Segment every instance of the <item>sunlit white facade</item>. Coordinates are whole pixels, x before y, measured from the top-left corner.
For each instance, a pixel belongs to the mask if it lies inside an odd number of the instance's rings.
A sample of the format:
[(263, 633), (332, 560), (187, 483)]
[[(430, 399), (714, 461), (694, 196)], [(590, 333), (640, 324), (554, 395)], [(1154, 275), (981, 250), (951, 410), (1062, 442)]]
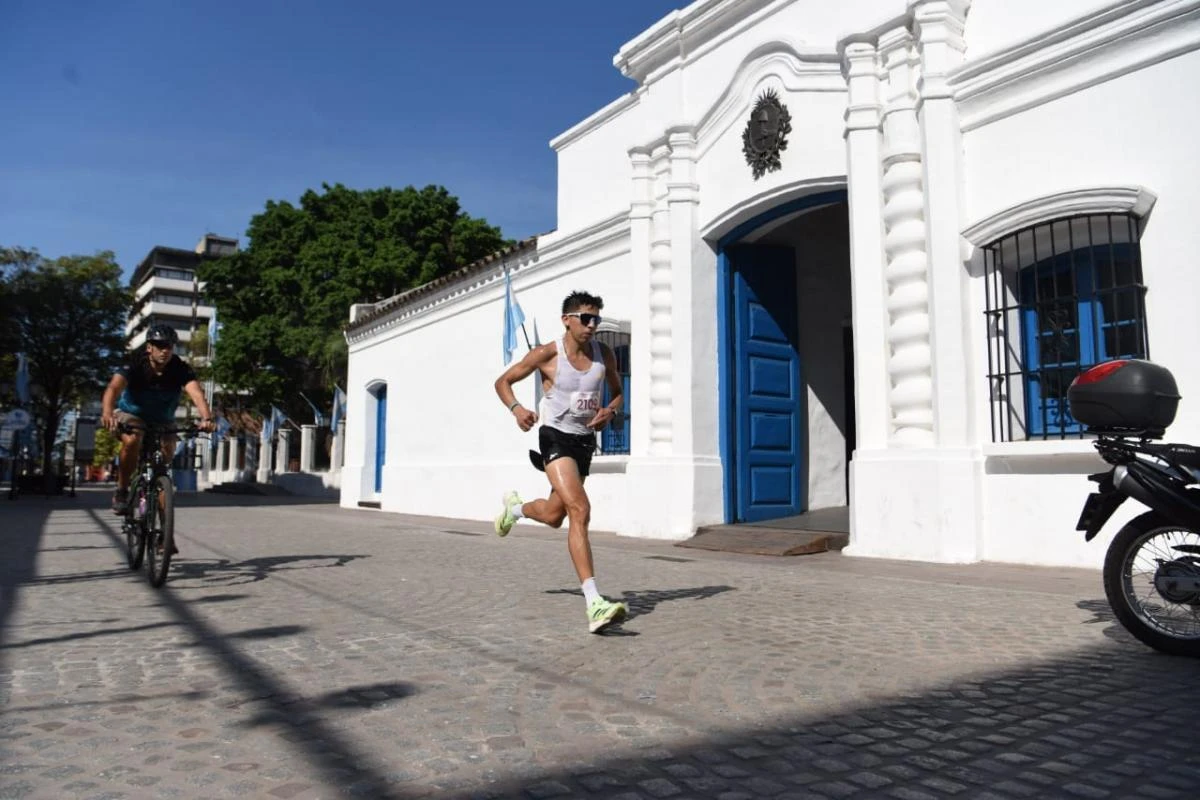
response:
[[(1200, 114), (1200, 0), (1001, 0), (701, 0), (669, 16), (620, 48), (613, 62), (637, 87), (553, 140), (559, 174), (557, 230), (429, 286), (352, 312), (343, 506), (452, 517), (490, 519), (506, 488), (534, 496), (546, 485), (525, 459), (534, 434), (521, 434), (491, 388), (501, 369), (504, 269), (527, 316), (527, 332), (545, 341), (561, 330), (558, 305), (576, 287), (604, 296), (604, 313), (629, 331), (629, 453), (600, 456), (589, 482), (594, 527), (632, 536), (682, 540), (704, 524), (776, 517), (848, 503), (852, 530), (847, 555), (964, 562), (980, 560), (1094, 566), (1102, 560), (1103, 542), (1086, 545), (1072, 528), (1099, 462), (1062, 403), (1062, 388), (1082, 365), (1118, 355), (1147, 355), (1174, 370), (1184, 397), (1172, 437), (1200, 440), (1200, 374), (1192, 367), (1200, 273), (1189, 267), (1200, 237), (1190, 215), (1200, 204), (1193, 140)], [(756, 176), (751, 162), (765, 153), (779, 159)], [(772, 96), (786, 112), (761, 113)]]

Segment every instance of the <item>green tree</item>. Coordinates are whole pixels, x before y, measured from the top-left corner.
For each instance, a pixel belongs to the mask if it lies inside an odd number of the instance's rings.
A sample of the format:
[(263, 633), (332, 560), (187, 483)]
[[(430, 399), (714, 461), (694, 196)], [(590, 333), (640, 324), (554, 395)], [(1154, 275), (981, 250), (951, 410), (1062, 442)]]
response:
[(261, 410), (273, 402), (295, 419), (308, 419), (312, 412), (299, 393), (328, 408), (333, 386), (345, 373), (347, 355), (342, 330), (352, 304), (377, 301), (428, 282), (479, 259), (507, 245), (498, 229), (462, 212), (458, 200), (442, 187), (358, 190), (324, 184), (321, 193), (308, 190), (297, 205), (269, 200), (263, 212), (254, 216), (247, 231), (249, 246), (238, 253), (204, 264), (200, 270), (207, 298), (217, 307), (221, 328), (215, 347), (213, 379), (234, 402)]
[[(30, 380), (32, 412), (40, 439), (43, 467), (48, 489), (51, 485), (54, 438), (64, 412), (77, 403), (96, 398), (125, 354), (123, 324), (132, 296), (121, 284), (121, 270), (110, 251), (101, 252), (91, 256), (69, 256), (48, 260), (28, 251), (2, 251), (4, 269), (0, 279), (0, 319), (6, 320), (8, 346), (27, 355)], [(13, 259), (13, 252), (24, 254), (24, 258)]]
[(120, 439), (113, 433), (102, 427), (96, 427), (95, 444), (92, 465), (102, 467), (108, 464), (117, 457), (120, 449)]

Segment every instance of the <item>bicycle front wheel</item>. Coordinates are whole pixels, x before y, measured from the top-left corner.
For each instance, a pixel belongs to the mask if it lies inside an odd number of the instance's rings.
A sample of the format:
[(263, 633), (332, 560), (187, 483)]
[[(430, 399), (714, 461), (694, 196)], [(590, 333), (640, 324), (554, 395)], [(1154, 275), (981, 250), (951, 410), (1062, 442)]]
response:
[(147, 562), (150, 585), (156, 588), (162, 586), (167, 576), (174, 547), (174, 486), (166, 475), (156, 476), (152, 490), (148, 495), (147, 510), (145, 520), (148, 544), (147, 549)]

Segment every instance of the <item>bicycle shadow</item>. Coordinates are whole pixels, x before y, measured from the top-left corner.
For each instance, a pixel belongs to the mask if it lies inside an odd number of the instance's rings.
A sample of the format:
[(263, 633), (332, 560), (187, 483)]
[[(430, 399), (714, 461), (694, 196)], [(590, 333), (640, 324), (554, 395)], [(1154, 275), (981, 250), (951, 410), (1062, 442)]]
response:
[(172, 562), (171, 582), (180, 589), (204, 588), (215, 585), (231, 586), (258, 582), (266, 579), (274, 573), (296, 570), (341, 567), (355, 560), (370, 557), (363, 554), (301, 554), (257, 557), (238, 561), (228, 558), (180, 558)]

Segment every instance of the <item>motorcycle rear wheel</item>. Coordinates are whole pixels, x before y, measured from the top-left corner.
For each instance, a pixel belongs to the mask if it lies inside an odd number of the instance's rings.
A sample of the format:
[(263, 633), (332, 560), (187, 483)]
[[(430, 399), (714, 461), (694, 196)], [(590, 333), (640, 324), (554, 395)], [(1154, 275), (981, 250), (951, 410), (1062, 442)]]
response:
[(1146, 512), (1133, 519), (1118, 532), (1107, 550), (1103, 573), (1106, 596), (1116, 617), (1131, 634), (1150, 647), (1168, 654), (1200, 657), (1200, 593), (1184, 591), (1174, 595), (1165, 594), (1156, 586), (1155, 578), (1160, 575), (1200, 575), (1200, 558), (1176, 548), (1184, 544), (1190, 550), (1200, 545), (1200, 532), (1172, 524), (1155, 512)]

